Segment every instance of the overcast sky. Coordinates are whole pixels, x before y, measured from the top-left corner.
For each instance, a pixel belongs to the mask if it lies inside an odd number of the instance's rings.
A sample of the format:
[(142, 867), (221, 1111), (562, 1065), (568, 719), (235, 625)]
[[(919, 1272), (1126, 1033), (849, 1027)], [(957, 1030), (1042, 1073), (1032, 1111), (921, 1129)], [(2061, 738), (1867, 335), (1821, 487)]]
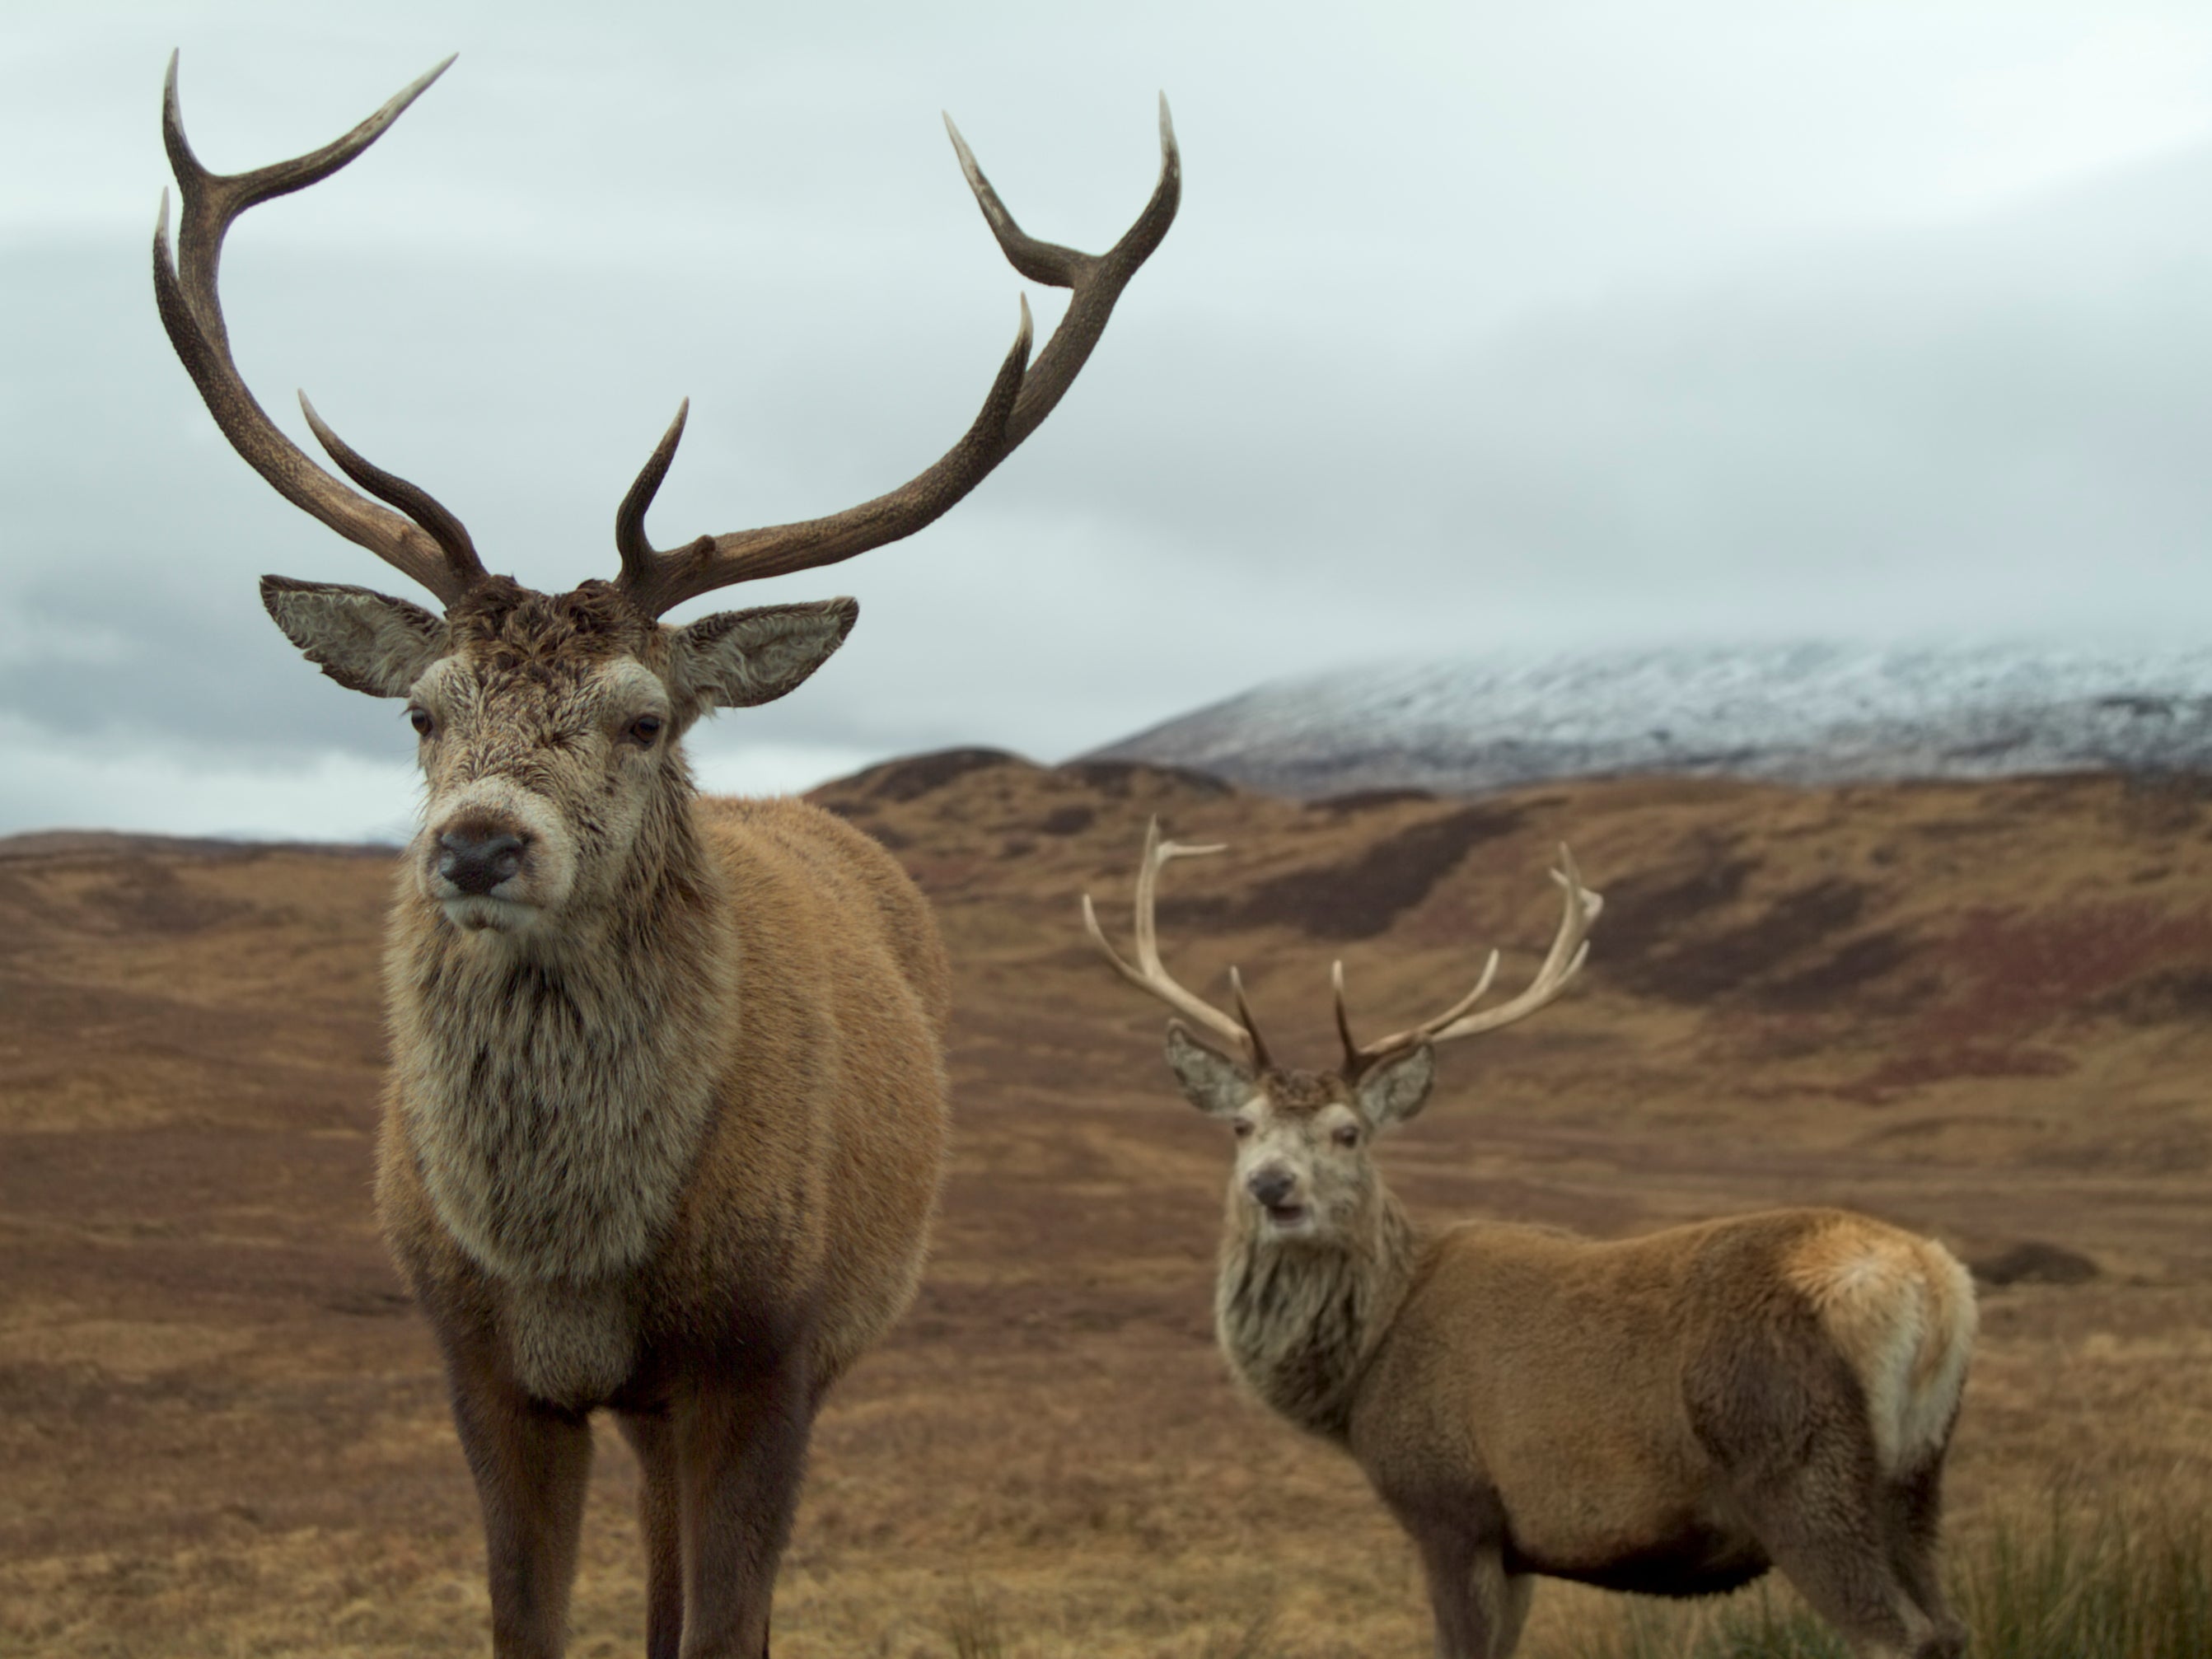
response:
[(1058, 760), (1269, 678), (1382, 657), (1702, 639), (2196, 638), (2212, 587), (2212, 7), (2111, 1), (1759, 0), (1528, 5), (580, 4), (15, 3), (0, 44), (0, 831), (65, 824), (347, 837), (404, 833), (413, 744), (397, 705), (342, 691), (293, 653), (254, 598), (262, 571), (412, 592), (404, 579), (283, 502), (222, 443), (159, 329), (146, 266), (161, 188), (160, 76), (175, 46), (192, 142), (210, 166), (238, 171), (327, 143), (448, 52), (460, 61), (371, 152), (329, 182), (251, 212), (225, 249), (225, 306), (246, 378), (295, 434), (297, 386), (352, 443), (454, 508), (493, 567), (546, 588), (614, 571), (613, 507), (683, 395), (694, 414), (651, 526), (659, 543), (836, 510), (909, 477), (965, 428), (1012, 334), (1021, 290), (971, 204), (937, 116), (949, 108), (1025, 228), (1097, 251), (1121, 234), (1154, 182), (1154, 92), (1171, 97), (1187, 167), (1183, 213), (1060, 410), (975, 495), (915, 539), (681, 611), (854, 592), (864, 615), (846, 650), (793, 698), (702, 726), (693, 752), (716, 787), (797, 787), (896, 752), (973, 742)]

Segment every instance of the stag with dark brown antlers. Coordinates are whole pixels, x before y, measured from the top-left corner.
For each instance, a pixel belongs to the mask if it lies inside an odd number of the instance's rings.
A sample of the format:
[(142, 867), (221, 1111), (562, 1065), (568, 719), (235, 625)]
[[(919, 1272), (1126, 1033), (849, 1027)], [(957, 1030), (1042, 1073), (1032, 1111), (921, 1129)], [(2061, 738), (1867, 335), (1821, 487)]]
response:
[(811, 1426), (828, 1388), (909, 1304), (921, 1266), (948, 1125), (940, 1043), (949, 998), (947, 963), (925, 901), (877, 844), (804, 802), (698, 798), (681, 750), (685, 729), (714, 709), (762, 704), (795, 690), (842, 643), (857, 614), (849, 598), (723, 612), (676, 627), (659, 619), (680, 601), (730, 585), (836, 562), (920, 531), (978, 485), (1054, 409), (1091, 351), (1122, 289), (1168, 231), (1179, 200), (1179, 159), (1162, 100), (1162, 172), (1148, 206), (1110, 252), (1094, 258), (1023, 234), (954, 131), (958, 160), (1001, 249), (1024, 276), (1073, 290), (1065, 318), (1032, 366), (1029, 311), (972, 428), (938, 463), (888, 495), (819, 520), (652, 547), (643, 521), (684, 429), (680, 410), (618, 510), (619, 575), (551, 596), (487, 572), (461, 523), (428, 494), (356, 454), (301, 399), (309, 428), (357, 492), (310, 459), (264, 412), (234, 365), (216, 281), (224, 232), (246, 208), (319, 181), (362, 154), (438, 76), (441, 64), (337, 143), (301, 158), (229, 176), (203, 168), (185, 140), (171, 59), (163, 131), (183, 200), (173, 262), (165, 193), (153, 264), (161, 318), (219, 428), (281, 495), (434, 593), (443, 613), (355, 586), (264, 577), (263, 603), (293, 644), (346, 688), (406, 702), (427, 785), (421, 831), (402, 859), (385, 965), (394, 1060), (381, 1136), (377, 1201), (386, 1238), (442, 1348), (459, 1436), (482, 1501), (496, 1654), (532, 1659), (561, 1651), (591, 1447), (590, 1413), (611, 1408), (640, 1461), (653, 1659), (766, 1654), (773, 1579), (793, 1515)]
[(1215, 1298), (1218, 1335), (1237, 1377), (1291, 1423), (1347, 1450), (1416, 1544), (1430, 1591), (1439, 1659), (1504, 1659), (1514, 1650), (1537, 1575), (1670, 1596), (1726, 1591), (1778, 1566), (1861, 1656), (1956, 1656), (1965, 1634), (1944, 1604), (1935, 1565), (1941, 1474), (1976, 1325), (1972, 1280), (1942, 1245), (1858, 1215), (1828, 1209), (1784, 1209), (1603, 1243), (1536, 1226), (1475, 1221), (1436, 1231), (1415, 1226), (1384, 1185), (1370, 1152), (1374, 1139), (1419, 1112), (1432, 1088), (1437, 1047), (1526, 1018), (1557, 999), (1580, 970), (1600, 904), (1561, 848), (1562, 921), (1528, 988), (1495, 1009), (1477, 1011), (1499, 963), (1494, 951), (1473, 994), (1431, 1020), (1364, 1044), (1352, 1037), (1340, 963), (1333, 974), (1342, 1062), (1323, 1073), (1274, 1065), (1233, 969), (1234, 1018), (1176, 983), (1162, 964), (1152, 915), (1159, 871), (1172, 860), (1223, 849), (1162, 842), (1153, 824), (1136, 884), (1134, 963), (1109, 944), (1085, 896), (1089, 936), (1125, 979), (1173, 1008), (1166, 1057), (1191, 1103), (1231, 1127), (1237, 1142)]

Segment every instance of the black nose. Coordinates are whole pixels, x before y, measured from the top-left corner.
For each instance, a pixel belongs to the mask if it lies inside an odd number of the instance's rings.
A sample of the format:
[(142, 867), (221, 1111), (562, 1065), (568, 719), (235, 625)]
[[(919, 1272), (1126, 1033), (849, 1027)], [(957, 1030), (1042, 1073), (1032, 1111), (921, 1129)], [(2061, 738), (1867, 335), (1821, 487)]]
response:
[(1295, 1185), (1294, 1176), (1279, 1168), (1269, 1168), (1255, 1173), (1248, 1180), (1248, 1189), (1255, 1200), (1269, 1208), (1281, 1207), (1289, 1197)]
[(439, 874), (465, 894), (481, 896), (520, 872), (524, 842), (514, 833), (499, 832), (481, 836), (451, 831), (440, 836)]

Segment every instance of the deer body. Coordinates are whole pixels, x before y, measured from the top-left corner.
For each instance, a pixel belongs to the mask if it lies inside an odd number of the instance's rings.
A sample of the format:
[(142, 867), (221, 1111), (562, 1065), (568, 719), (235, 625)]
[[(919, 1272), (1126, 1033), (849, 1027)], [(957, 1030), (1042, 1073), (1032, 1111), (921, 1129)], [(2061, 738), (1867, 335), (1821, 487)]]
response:
[(347, 689), (405, 702), (426, 787), (421, 830), (401, 859), (385, 967), (394, 1060), (380, 1143), (378, 1203), (386, 1237), (437, 1339), (486, 1530), (494, 1651), (502, 1659), (553, 1659), (562, 1650), (596, 1409), (611, 1409), (641, 1462), (650, 1659), (764, 1659), (775, 1571), (793, 1516), (811, 1424), (827, 1389), (913, 1298), (948, 1131), (941, 1048), (949, 998), (947, 962), (923, 899), (876, 842), (801, 802), (704, 800), (696, 793), (680, 742), (697, 720), (792, 692), (841, 646), (858, 615), (851, 599), (757, 607), (667, 624), (669, 609), (719, 587), (839, 562), (923, 529), (976, 486), (1052, 411), (1095, 346), (1120, 293), (1168, 231), (1179, 201), (1179, 161), (1163, 100), (1161, 178), (1140, 218), (1106, 254), (1092, 257), (1023, 234), (954, 131), (961, 166), (1001, 250), (1030, 278), (1073, 290), (1066, 314), (1033, 366), (1028, 307), (974, 425), (939, 461), (888, 494), (823, 518), (653, 547), (643, 520), (684, 430), (680, 410), (615, 514), (620, 574), (550, 596), (486, 570), (461, 522), (425, 491), (355, 453), (301, 399), (308, 426), (356, 491), (309, 458), (260, 408), (234, 363), (216, 283), (223, 236), (246, 209), (323, 179), (377, 141), (444, 65), (324, 149), (237, 175), (203, 167), (185, 139), (172, 58), (163, 135), (184, 198), (173, 255), (165, 196), (153, 252), (155, 295), (165, 328), (221, 431), (283, 495), (436, 594), (443, 614), (363, 587), (264, 576), (262, 602), (292, 644)]
[[(1847, 1492), (1870, 1440), (1882, 1500), (1932, 1533), (1936, 1477), (1959, 1399), (1973, 1324), (1971, 1281), (1942, 1246), (1845, 1212), (1800, 1209), (1700, 1224), (1626, 1241), (1593, 1241), (1532, 1226), (1468, 1222), (1422, 1238), (1393, 1212), (1376, 1241), (1347, 1249), (1260, 1237), (1261, 1226), (1232, 1225), (1217, 1294), (1218, 1329), (1224, 1352), (1243, 1385), (1288, 1419), (1349, 1452), (1442, 1576), (1440, 1601), (1488, 1554), (1501, 1581), (1531, 1573), (1647, 1594), (1690, 1596), (1739, 1588), (1778, 1561), (1738, 1484), (1793, 1432), (1826, 1435), (1832, 1462), (1796, 1478), (1800, 1488), (1831, 1479)], [(1796, 1553), (1790, 1576), (1833, 1577), (1839, 1564), (1820, 1551)]]
[(774, 1571), (795, 1504), (808, 1428), (825, 1391), (910, 1302), (921, 1270), (949, 1121), (939, 1056), (949, 970), (926, 904), (879, 846), (804, 802), (695, 800), (664, 876), (574, 939), (514, 944), (491, 930), (465, 934), (403, 879), (387, 958), (397, 1059), (381, 1138), (377, 1203), (385, 1235), (442, 1349), (493, 1553), (495, 1649), (525, 1655), (557, 1651), (589, 1454), (588, 1413), (611, 1407), (643, 1465), (652, 1652), (762, 1652)]
[(1235, 1375), (1263, 1404), (1351, 1455), (1417, 1546), (1430, 1593), (1439, 1659), (1503, 1659), (1514, 1650), (1536, 1575), (1656, 1595), (1697, 1595), (1734, 1589), (1777, 1566), (1863, 1656), (1946, 1659), (1964, 1651), (1964, 1632), (1944, 1603), (1936, 1568), (1941, 1475), (1975, 1330), (1972, 1280), (1942, 1245), (1865, 1217), (1830, 1209), (1781, 1210), (1601, 1242), (1544, 1227), (1483, 1221), (1426, 1231), (1410, 1222), (1373, 1163), (1372, 1141), (1420, 1109), (1434, 1082), (1434, 1045), (1527, 1016), (1554, 998), (1573, 977), (1600, 903), (1565, 862), (1565, 916), (1536, 981), (1510, 1005), (1470, 1014), (1491, 976), (1444, 1016), (1370, 1045), (1353, 1041), (1337, 981), (1345, 1064), (1325, 1073), (1273, 1066), (1239, 992), (1234, 1020), (1173, 983), (1160, 962), (1151, 915), (1158, 869), (1190, 849), (1159, 843), (1154, 830), (1139, 883), (1136, 966), (1108, 946), (1086, 901), (1086, 921), (1117, 970), (1204, 1024), (1227, 1053), (1170, 1024), (1166, 1057), (1190, 1102), (1232, 1127), (1237, 1143), (1215, 1296), (1218, 1337)]

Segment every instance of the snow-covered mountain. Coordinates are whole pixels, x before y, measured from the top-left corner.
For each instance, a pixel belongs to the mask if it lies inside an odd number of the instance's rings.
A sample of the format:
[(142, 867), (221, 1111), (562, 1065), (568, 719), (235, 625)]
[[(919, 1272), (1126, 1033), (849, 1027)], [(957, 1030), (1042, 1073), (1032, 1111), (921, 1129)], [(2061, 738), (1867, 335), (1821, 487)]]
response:
[(1196, 769), (1272, 793), (1308, 797), (1402, 787), (1462, 794), (1553, 778), (1642, 773), (1727, 775), (1802, 782), (1923, 777), (1956, 778), (2083, 769), (2212, 770), (2212, 649), (2102, 650), (2015, 645), (1894, 648), (1800, 644), (1619, 650), (1568, 656), (1473, 659), (1346, 670), (1271, 684), (1109, 744), (1090, 758), (1150, 761)]

